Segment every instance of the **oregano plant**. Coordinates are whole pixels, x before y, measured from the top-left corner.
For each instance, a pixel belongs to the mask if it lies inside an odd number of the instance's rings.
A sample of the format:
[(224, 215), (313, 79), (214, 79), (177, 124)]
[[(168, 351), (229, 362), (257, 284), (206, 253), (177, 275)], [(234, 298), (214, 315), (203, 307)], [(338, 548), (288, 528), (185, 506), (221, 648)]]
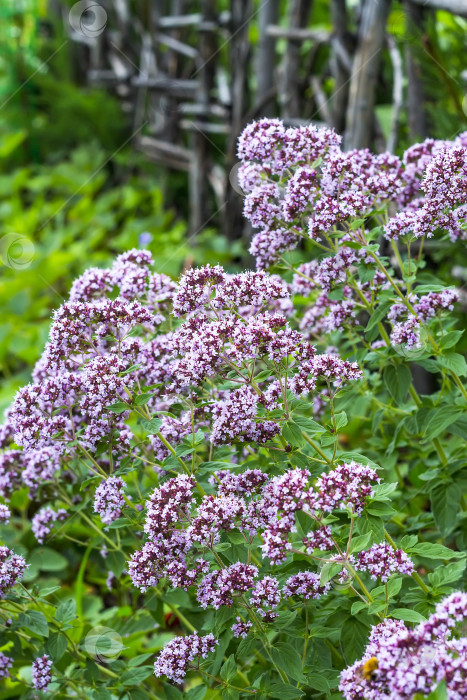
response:
[(293, 698), (422, 698), (462, 700), (467, 690), (467, 594), (463, 592), (466, 542), (466, 366), (459, 313), (465, 301), (446, 273), (433, 266), (432, 241), (440, 241), (453, 259), (466, 238), (467, 134), (451, 142), (429, 140), (411, 147), (402, 158), (362, 150), (343, 153), (337, 133), (312, 126), (287, 129), (279, 120), (263, 120), (247, 126), (239, 141), (239, 182), (245, 193), (245, 215), (257, 230), (250, 249), (258, 269), (232, 274), (218, 265), (187, 269), (176, 282), (159, 272), (148, 250), (132, 250), (117, 257), (111, 269), (92, 268), (74, 282), (68, 300), (54, 313), (48, 342), (28, 384), (17, 393), (1, 428), (0, 482), (2, 534), (0, 553), (0, 674), (5, 680), (5, 697), (81, 697), (95, 700)]

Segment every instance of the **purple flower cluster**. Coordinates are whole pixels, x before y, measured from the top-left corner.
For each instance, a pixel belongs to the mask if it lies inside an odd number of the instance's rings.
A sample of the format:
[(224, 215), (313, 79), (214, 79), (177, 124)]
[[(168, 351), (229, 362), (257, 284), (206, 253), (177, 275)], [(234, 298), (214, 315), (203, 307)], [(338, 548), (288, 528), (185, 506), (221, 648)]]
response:
[(20, 581), (23, 577), (27, 566), (25, 559), (21, 556), (14, 553), (12, 550), (5, 546), (0, 546), (0, 598), (4, 598), (10, 588)]
[(35, 514), (32, 520), (32, 531), (37, 541), (41, 544), (43, 543), (52, 530), (53, 524), (57, 521), (64, 521), (68, 516), (67, 510), (61, 509), (55, 511), (49, 507), (44, 507)]
[(0, 678), (8, 678), (10, 675), (10, 669), (13, 664), (13, 659), (0, 652)]
[(453, 241), (459, 238), (465, 238), (466, 233), (462, 226), (462, 222), (465, 217), (465, 206), (467, 202), (467, 188), (465, 184), (467, 173), (467, 148), (460, 143), (462, 135), (453, 143), (448, 142), (432, 150), (432, 157), (425, 157), (423, 161), (426, 167), (424, 180), (421, 187), (424, 192), (424, 196), (409, 203), (407, 207), (393, 217), (386, 226), (386, 237), (394, 239), (407, 235), (417, 238), (424, 236), (432, 237), (437, 228), (446, 230)]
[[(467, 618), (467, 594), (455, 592), (437, 604), (435, 612), (431, 616), (412, 630), (406, 627), (402, 621), (386, 620), (373, 629), (363, 657), (342, 672), (339, 688), (346, 700), (366, 699), (383, 700), (390, 698), (411, 699), (415, 694), (429, 695), (442, 680), (446, 683), (447, 695), (451, 700), (464, 700), (467, 683), (467, 637), (460, 637)], [(369, 661), (374, 672), (365, 674), (365, 667)]]
[(0, 504), (0, 524), (7, 524), (10, 520), (11, 516), (11, 512), (9, 508), (4, 504)]
[(276, 616), (272, 609), (279, 605), (281, 598), (281, 593), (279, 589), (279, 583), (277, 579), (271, 576), (266, 576), (255, 583), (250, 594), (250, 604), (255, 607), (260, 616), (268, 622), (272, 621)]
[(379, 579), (384, 582), (388, 580), (392, 574), (397, 573), (410, 575), (414, 570), (413, 564), (405, 552), (401, 550), (395, 550), (387, 543), (383, 542), (378, 544), (374, 544), (369, 550), (363, 551), (358, 553), (358, 560), (355, 564), (355, 568), (368, 572), (373, 580)]
[[(144, 591), (158, 583), (165, 576), (175, 588), (197, 586), (198, 601), (204, 607), (230, 605), (243, 593), (250, 591), (252, 604), (272, 618), (271, 609), (279, 603), (279, 591), (277, 581), (268, 575), (255, 582), (259, 573), (257, 567), (237, 562), (224, 568), (211, 570), (209, 562), (200, 556), (200, 547), (212, 550), (220, 543), (222, 534), (238, 529), (247, 544), (257, 535), (261, 536), (263, 557), (275, 565), (285, 561), (292, 548), (290, 537), (296, 530), (295, 516), (298, 511), (308, 511), (314, 520), (319, 520), (323, 513), (339, 508), (360, 514), (367, 498), (372, 492), (372, 482), (378, 482), (377, 471), (353, 462), (339, 466), (328, 474), (321, 475), (313, 488), (307, 469), (292, 469), (279, 476), (269, 478), (257, 469), (249, 470), (236, 474), (229, 471), (216, 471), (209, 481), (217, 488), (217, 493), (204, 495), (198, 502), (194, 495), (195, 479), (186, 475), (180, 475), (165, 482), (153, 492), (146, 504), (147, 510), (145, 528), (148, 539), (142, 547), (132, 555), (128, 568), (133, 584)], [(334, 543), (329, 526), (319, 526), (303, 539), (306, 551), (311, 554), (315, 548), (334, 549)], [(301, 582), (313, 584), (313, 575), (308, 579), (300, 574), (297, 579), (291, 579), (290, 585)], [(316, 595), (322, 590), (317, 586)]]
[(253, 587), (254, 583), (254, 579), (258, 574), (258, 569), (254, 566), (238, 562), (224, 569), (213, 571), (202, 579), (198, 588), (197, 595), (197, 599), (201, 606), (205, 608), (210, 605), (217, 609), (223, 605), (229, 606), (233, 605), (233, 597), (247, 591)]
[(236, 439), (242, 441), (251, 441), (263, 443), (271, 439), (280, 432), (280, 425), (271, 421), (259, 422), (255, 421), (259, 399), (258, 395), (247, 385), (235, 391), (231, 392), (228, 398), (216, 404), (213, 413), (215, 418), (212, 429), (211, 440), (213, 444), (231, 443)]
[(32, 685), (37, 690), (46, 691), (52, 680), (51, 669), (52, 665), (52, 661), (46, 653), (42, 656), (35, 659), (32, 665)]
[(334, 542), (332, 538), (331, 526), (319, 526), (316, 530), (309, 533), (303, 540), (307, 553), (311, 554), (316, 549), (323, 551), (331, 550), (334, 546)]
[(110, 477), (100, 483), (95, 492), (94, 505), (94, 511), (99, 514), (103, 523), (108, 525), (121, 516), (125, 501), (123, 495), (125, 484), (121, 477)]
[(215, 646), (219, 643), (212, 633), (201, 637), (200, 638), (196, 632), (191, 635), (180, 637), (176, 637), (168, 642), (164, 647), (158, 657), (154, 665), (154, 672), (156, 677), (165, 676), (177, 684), (182, 684), (187, 672), (194, 661), (199, 662), (202, 658), (206, 658), (209, 654), (215, 650)]
[(455, 302), (459, 301), (459, 294), (456, 290), (450, 289), (445, 289), (440, 292), (430, 292), (419, 299), (413, 294), (410, 300), (413, 310), (408, 312), (406, 306), (400, 303), (395, 304), (389, 309), (388, 318), (394, 323), (391, 335), (391, 342), (395, 345), (403, 345), (410, 349), (421, 346), (420, 336), (421, 324), (426, 323), (437, 315), (441, 310), (453, 310)]
[(250, 629), (251, 629), (252, 625), (251, 621), (242, 621), (240, 617), (237, 616), (236, 621), (231, 628), (235, 638), (246, 638)]
[(313, 599), (317, 599), (328, 592), (330, 589), (330, 583), (328, 583), (321, 585), (319, 574), (309, 571), (301, 571), (288, 579), (283, 589), (283, 594), (286, 596), (301, 596), (306, 600)]
[(258, 269), (270, 267), (281, 254), (295, 247), (305, 229), (312, 240), (337, 230), (351, 220), (369, 215), (383, 205), (393, 202), (402, 209), (386, 225), (386, 236), (396, 238), (409, 232), (416, 236), (431, 235), (437, 227), (446, 228), (453, 239), (466, 235), (461, 226), (463, 208), (467, 202), (465, 182), (467, 167), (465, 140), (462, 135), (453, 142), (427, 140), (408, 149), (402, 159), (388, 153), (374, 155), (366, 149), (343, 152), (340, 147), (340, 139), (333, 131), (312, 127), (286, 128), (278, 119), (264, 119), (246, 126), (239, 140), (238, 155), (242, 162), (239, 172), (239, 181), (245, 193), (244, 214), (259, 231), (253, 239), (250, 251), (256, 257)]
[(361, 515), (366, 499), (373, 494), (372, 482), (379, 482), (380, 480), (376, 471), (369, 467), (353, 461), (340, 465), (328, 474), (323, 473), (317, 481), (315, 486), (316, 492), (308, 508), (318, 511), (329, 512), (335, 509), (348, 509), (357, 515)]

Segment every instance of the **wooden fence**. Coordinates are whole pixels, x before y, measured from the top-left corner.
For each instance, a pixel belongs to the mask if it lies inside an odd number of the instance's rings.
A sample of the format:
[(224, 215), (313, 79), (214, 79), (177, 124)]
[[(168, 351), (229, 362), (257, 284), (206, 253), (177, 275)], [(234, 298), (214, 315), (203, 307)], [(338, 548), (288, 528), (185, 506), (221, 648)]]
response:
[[(408, 81), (407, 105), (413, 138), (424, 138), (428, 133), (420, 70), (409, 43), (403, 57), (387, 28), (388, 15), (395, 10), (390, 0), (362, 0), (357, 8), (352, 4), (352, 17), (347, 0), (328, 0), (332, 21), (331, 32), (313, 25), (313, 0), (225, 0), (141, 0), (131, 4), (129, 0), (83, 0), (71, 9), (62, 7), (64, 23), (76, 45), (76, 56), (82, 75), (89, 84), (109, 87), (120, 97), (123, 109), (131, 116), (134, 145), (150, 159), (170, 169), (185, 171), (189, 180), (190, 204), (190, 230), (192, 235), (215, 221), (232, 240), (243, 231), (242, 202), (234, 183), (236, 141), (245, 123), (263, 116), (278, 116), (291, 125), (313, 122), (330, 124), (343, 134), (345, 149), (370, 146), (380, 150), (396, 147), (400, 111), (404, 103), (403, 80)], [(416, 42), (421, 41), (427, 14), (440, 7), (467, 17), (467, 0), (405, 0), (398, 6)], [(387, 49), (392, 65), (392, 121), (389, 135), (385, 139), (375, 114), (375, 96), (380, 76), (380, 61), (383, 49)]]

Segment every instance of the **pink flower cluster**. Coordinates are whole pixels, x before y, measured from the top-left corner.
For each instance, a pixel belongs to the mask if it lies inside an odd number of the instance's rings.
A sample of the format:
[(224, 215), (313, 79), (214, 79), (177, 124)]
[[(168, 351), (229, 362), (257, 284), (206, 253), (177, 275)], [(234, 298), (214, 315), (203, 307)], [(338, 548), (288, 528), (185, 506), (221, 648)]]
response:
[(167, 643), (160, 653), (154, 665), (154, 672), (157, 677), (165, 675), (169, 679), (178, 684), (182, 684), (187, 672), (195, 660), (198, 663), (201, 659), (206, 657), (215, 650), (215, 646), (219, 643), (212, 633), (201, 637), (200, 638), (196, 632), (191, 635), (180, 637), (176, 637)]
[[(437, 315), (441, 310), (453, 310), (455, 302), (459, 301), (459, 293), (453, 289), (445, 289), (440, 292), (431, 292), (420, 298), (412, 294), (411, 301), (413, 312), (407, 310), (406, 306), (400, 303), (392, 305), (388, 314), (388, 318), (394, 323), (391, 335), (391, 340), (394, 345), (404, 345), (408, 348), (420, 347), (420, 332), (422, 323), (426, 323)], [(400, 320), (405, 317), (405, 320)]]
[(278, 119), (263, 119), (247, 126), (239, 140), (238, 155), (242, 162), (239, 171), (239, 182), (245, 192), (244, 214), (259, 231), (253, 239), (250, 251), (256, 257), (258, 268), (268, 268), (286, 251), (294, 248), (306, 229), (311, 239), (334, 232), (353, 219), (367, 216), (382, 206), (392, 202), (403, 209), (386, 225), (386, 235), (393, 239), (412, 231), (414, 236), (431, 235), (438, 226), (447, 229), (453, 239), (465, 235), (461, 228), (464, 207), (467, 202), (465, 182), (467, 167), (465, 140), (462, 135), (453, 142), (427, 140), (408, 149), (402, 159), (388, 153), (372, 154), (366, 149), (343, 152), (340, 147), (340, 137), (330, 130), (310, 127), (287, 128)]
[(10, 669), (13, 664), (13, 659), (0, 652), (0, 678), (8, 678), (10, 674)]
[(125, 503), (123, 495), (125, 484), (121, 477), (109, 477), (98, 485), (95, 493), (94, 504), (94, 511), (99, 514), (103, 523), (107, 525), (120, 517)]
[(383, 542), (378, 544), (373, 545), (369, 550), (363, 551), (358, 554), (358, 560), (354, 568), (368, 572), (373, 580), (381, 579), (381, 581), (386, 582), (392, 574), (397, 573), (410, 575), (414, 569), (413, 564), (408, 556), (401, 550), (395, 550), (387, 543)]
[(27, 565), (25, 560), (22, 556), (15, 554), (12, 550), (5, 546), (0, 546), (0, 598), (4, 598), (9, 590), (11, 588), (23, 578)]
[[(180, 475), (166, 481), (152, 493), (146, 505), (147, 510), (145, 528), (148, 538), (143, 547), (132, 555), (128, 568), (133, 584), (144, 591), (166, 577), (174, 587), (197, 586), (197, 599), (202, 607), (245, 606), (244, 594), (248, 593), (250, 602), (267, 621), (272, 620), (281, 596), (278, 580), (268, 575), (261, 577), (256, 566), (238, 561), (214, 570), (204, 555), (207, 550), (215, 551), (222, 535), (236, 529), (243, 535), (246, 545), (257, 535), (261, 536), (263, 557), (275, 565), (285, 561), (292, 548), (291, 538), (296, 530), (295, 516), (300, 510), (311, 514), (310, 531), (303, 541), (307, 552), (311, 554), (315, 548), (333, 549), (335, 545), (329, 525), (311, 529), (313, 520), (319, 521), (323, 514), (339, 509), (361, 514), (366, 500), (372, 493), (372, 483), (379, 481), (376, 471), (354, 462), (338, 466), (328, 474), (322, 474), (314, 486), (306, 469), (292, 469), (279, 476), (269, 478), (257, 469), (249, 470), (236, 474), (229, 471), (216, 471), (210, 480), (218, 493), (203, 495), (199, 501), (195, 496), (195, 479), (186, 475)], [(301, 595), (306, 598), (315, 598), (327, 592), (329, 587), (320, 585), (318, 576), (311, 572), (301, 572), (286, 581), (287, 595)], [(378, 557), (374, 554), (374, 567)]]
[[(373, 629), (363, 658), (342, 672), (339, 688), (346, 700), (385, 700), (389, 698), (411, 699), (416, 694), (429, 695), (442, 680), (446, 683), (447, 695), (451, 700), (464, 700), (467, 683), (467, 638), (462, 635), (467, 618), (467, 593), (455, 592), (437, 604), (435, 612), (426, 620), (413, 629), (407, 628), (403, 622), (388, 619)], [(370, 659), (377, 662), (375, 672), (366, 677), (361, 670)]]
[(32, 531), (37, 541), (42, 544), (45, 540), (52, 530), (53, 524), (57, 521), (64, 521), (68, 516), (66, 509), (59, 509), (55, 512), (52, 508), (48, 507), (41, 508), (33, 517), (32, 522)]
[(52, 665), (52, 661), (48, 655), (44, 653), (44, 655), (35, 659), (32, 666), (32, 685), (37, 690), (46, 691), (52, 680), (51, 669)]

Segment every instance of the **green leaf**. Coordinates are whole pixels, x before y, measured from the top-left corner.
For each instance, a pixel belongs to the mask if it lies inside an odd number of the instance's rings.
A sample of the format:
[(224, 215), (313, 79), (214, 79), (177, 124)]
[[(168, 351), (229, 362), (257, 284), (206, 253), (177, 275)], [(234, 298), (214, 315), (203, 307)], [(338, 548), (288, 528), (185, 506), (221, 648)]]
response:
[(222, 666), (219, 673), (220, 677), (224, 680), (228, 680), (232, 679), (235, 675), (237, 671), (237, 665), (235, 661), (235, 657), (234, 654), (231, 654), (226, 661)]
[(384, 600), (374, 600), (368, 607), (368, 612), (371, 614), (376, 614), (382, 611), (386, 606), (386, 604)]
[(353, 663), (356, 659), (361, 657), (365, 646), (368, 640), (369, 628), (358, 619), (352, 618), (347, 618), (342, 626), (341, 641), (344, 651), (345, 658), (347, 663)]
[(361, 228), (365, 223), (365, 219), (363, 218), (355, 218), (350, 225), (350, 230), (355, 230)]
[(300, 447), (305, 443), (300, 426), (292, 420), (288, 420), (284, 425), (282, 429), (282, 434), (284, 438), (288, 443), (294, 447)]
[(444, 405), (428, 412), (423, 421), (423, 435), (427, 436), (431, 439), (436, 437), (452, 424), (456, 421), (456, 420), (463, 412), (461, 408), (453, 405)]
[(440, 566), (428, 575), (430, 582), (434, 587), (437, 587), (458, 581), (462, 576), (467, 564), (467, 560), (464, 559), (459, 561), (450, 563), (449, 567), (445, 566)]
[(46, 547), (34, 549), (29, 560), (31, 565), (43, 571), (62, 571), (68, 564), (67, 560), (63, 556), (53, 549)]
[(67, 647), (67, 639), (62, 633), (58, 632), (51, 635), (48, 640), (46, 646), (47, 651), (52, 658), (55, 663), (56, 663), (61, 659), (65, 652)]
[(343, 566), (337, 563), (329, 562), (324, 564), (321, 570), (320, 575), (320, 581), (321, 585), (324, 585), (332, 579), (336, 575), (337, 575)]
[(390, 612), (390, 616), (407, 622), (419, 623), (424, 621), (426, 619), (419, 613), (415, 609), (401, 608), (396, 608)]
[(366, 508), (366, 512), (372, 515), (377, 516), (384, 517), (393, 516), (397, 511), (394, 510), (389, 503), (376, 501), (370, 503)]
[(64, 623), (68, 623), (76, 618), (77, 610), (76, 604), (75, 600), (71, 598), (67, 600), (60, 603), (57, 609), (55, 616), (58, 621)]
[(180, 700), (184, 697), (181, 692), (178, 688), (173, 685), (167, 683), (163, 683), (164, 692), (163, 696), (164, 700)]
[(130, 410), (129, 405), (121, 401), (120, 402), (116, 402), (106, 407), (106, 410), (110, 411), (117, 414), (120, 414), (126, 411)]
[(416, 554), (424, 558), (448, 560), (453, 559), (461, 559), (465, 557), (465, 553), (461, 552), (456, 552), (441, 544), (423, 542), (425, 543), (420, 543), (408, 550), (411, 553)]
[(456, 353), (450, 353), (438, 357), (437, 361), (440, 366), (455, 373), (460, 376), (467, 376), (467, 364), (465, 359), (463, 355)]
[(448, 700), (447, 688), (446, 687), (446, 683), (443, 679), (435, 689), (435, 690), (430, 693), (426, 699), (427, 700)]
[(384, 527), (383, 520), (379, 517), (369, 514), (364, 511), (358, 521), (358, 528), (360, 533), (363, 534), (370, 532), (373, 540), (373, 543), (380, 542), (384, 539)]
[(297, 698), (303, 697), (304, 693), (303, 691), (291, 685), (283, 683), (275, 683), (271, 685), (268, 691), (268, 696), (282, 700), (293, 700)]
[(300, 656), (296, 650), (292, 645), (285, 643), (276, 643), (270, 650), (271, 657), (276, 665), (290, 677), (297, 681), (304, 682), (306, 681), (302, 671), (302, 661)]
[(20, 625), (43, 637), (48, 637), (49, 633), (47, 620), (42, 612), (34, 610), (30, 610), (26, 613), (21, 613), (18, 618)]
[(120, 577), (126, 564), (126, 559), (124, 554), (119, 551), (113, 550), (108, 553), (106, 559), (107, 567), (116, 575), (114, 576)]
[(184, 700), (203, 700), (207, 692), (207, 687), (201, 684), (185, 692), (183, 696)]
[(452, 482), (443, 482), (431, 490), (430, 497), (434, 519), (442, 535), (445, 537), (451, 533), (455, 528), (457, 523), (457, 515), (459, 511), (462, 491), (456, 483)]
[(141, 424), (144, 430), (149, 434), (153, 434), (158, 433), (162, 424), (162, 420), (158, 418), (154, 418), (148, 421), (149, 420), (141, 419)]
[(369, 531), (368, 533), (352, 538), (350, 550), (351, 553), (359, 552), (365, 549), (369, 545), (371, 538), (371, 534)]
[(137, 685), (148, 678), (152, 674), (154, 670), (153, 666), (148, 665), (130, 669), (124, 672), (120, 678), (119, 682), (122, 686), (127, 687)]
[(412, 382), (412, 376), (409, 368), (403, 364), (399, 364), (397, 365), (389, 365), (385, 367), (383, 374), (383, 380), (386, 387), (397, 405), (403, 403), (406, 398), (409, 388)]
[(146, 654), (141, 654), (133, 658), (128, 661), (128, 667), (131, 668), (139, 666), (145, 661), (153, 655), (150, 653), (144, 653)]
[(345, 411), (342, 411), (342, 412), (335, 414), (336, 429), (339, 430), (346, 425), (347, 425), (348, 421), (347, 415)]
[(245, 544), (245, 539), (244, 535), (240, 532), (236, 530), (232, 530), (234, 531), (229, 531), (227, 534), (228, 539), (234, 544)]
[(153, 396), (155, 394), (151, 393), (144, 393), (146, 394), (141, 394), (136, 396), (134, 402), (136, 406), (141, 406), (147, 404)]
[(386, 501), (390, 500), (388, 495), (395, 491), (398, 486), (398, 482), (387, 482), (378, 484), (373, 488), (374, 495), (371, 502), (378, 501)]
[(365, 329), (366, 332), (370, 331), (372, 328), (382, 321), (393, 302), (391, 301), (386, 301), (379, 305), (375, 312), (371, 316)]
[(417, 535), (404, 535), (401, 540), (399, 545), (402, 550), (407, 551), (412, 548), (418, 543), (418, 539)]
[(439, 344), (442, 349), (447, 349), (456, 345), (459, 340), (465, 331), (461, 330), (454, 330), (456, 331), (451, 331), (447, 333), (439, 339)]
[(299, 415), (294, 414), (294, 422), (302, 428), (306, 432), (311, 434), (322, 433), (326, 432), (326, 428), (314, 420), (310, 418)]
[(307, 675), (307, 684), (312, 688), (320, 691), (325, 693), (329, 693), (330, 689), (329, 683), (326, 678), (322, 675), (318, 673), (311, 673)]
[(244, 465), (240, 464), (218, 461), (213, 461), (209, 462), (202, 462), (199, 466), (198, 471), (206, 472), (227, 470), (230, 471), (236, 469), (244, 469)]

